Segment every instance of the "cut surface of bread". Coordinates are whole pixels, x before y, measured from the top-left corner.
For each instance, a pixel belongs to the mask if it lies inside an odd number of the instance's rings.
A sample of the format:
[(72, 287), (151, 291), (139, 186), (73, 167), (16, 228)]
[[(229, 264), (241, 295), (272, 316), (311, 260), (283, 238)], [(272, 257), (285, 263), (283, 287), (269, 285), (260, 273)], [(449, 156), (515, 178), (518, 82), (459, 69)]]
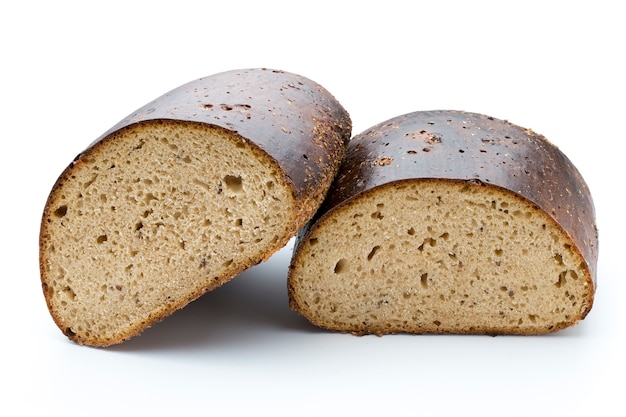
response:
[(553, 220), (530, 203), (508, 192), (471, 183), (421, 181), (417, 180), (396, 183), (365, 193), (320, 222), (300, 247), (297, 267), (292, 276), (294, 304), (315, 323), (332, 329), (361, 334), (445, 332), (480, 333), (542, 333), (560, 329), (584, 316), (590, 307), (590, 299), (593, 289), (583, 260)]
[(261, 261), (261, 257), (280, 248), (292, 231), (296, 208), (294, 197), (275, 163), (241, 139), (224, 131), (186, 123), (155, 122), (129, 128), (111, 138), (83, 159), (68, 179), (58, 187), (51, 202), (44, 238), (47, 254), (45, 265), (47, 272), (46, 292), (51, 296), (56, 314), (64, 318), (70, 332), (85, 340), (96, 337), (105, 340), (118, 338), (120, 330), (132, 323), (141, 324), (152, 317), (194, 298), (241, 270)]
[[(298, 236), (290, 268), (289, 293), (291, 306), (315, 325), (332, 330), (357, 334), (424, 333), (508, 334), (539, 334), (553, 332), (572, 325), (584, 318), (592, 307), (595, 289), (595, 260), (597, 245), (592, 207), (588, 206), (586, 185), (570, 174), (571, 167), (561, 161), (552, 175), (544, 175), (545, 161), (555, 161), (557, 150), (550, 145), (544, 160), (526, 161), (525, 145), (535, 150), (549, 145), (545, 139), (529, 131), (482, 115), (443, 111), (418, 113), (384, 123), (353, 139), (339, 174), (318, 216)], [(538, 177), (545, 187), (532, 191), (536, 195), (578, 194), (583, 195), (578, 206), (570, 204), (564, 199), (554, 203), (581, 222), (579, 228), (567, 230), (539, 198), (532, 200), (517, 190), (534, 189), (509, 180), (525, 170), (524, 177)], [(559, 194), (552, 192), (554, 175), (566, 175)], [(588, 229), (591, 237), (586, 247), (583, 243)], [(493, 144), (509, 142), (510, 150)], [(479, 159), (483, 154), (491, 154), (489, 162)]]
[[(40, 239), (40, 258), (43, 290), (52, 316), (59, 327), (69, 338), (81, 344), (107, 346), (126, 340), (244, 270), (268, 258), (288, 242), (319, 205), (340, 162), (346, 134), (322, 137), (302, 135), (288, 146), (310, 151), (314, 140), (326, 142), (334, 154), (315, 169), (308, 167), (309, 182), (317, 183), (317, 190), (303, 191), (304, 184), (295, 183), (286, 162), (267, 153), (262, 135), (249, 140), (230, 128), (189, 120), (148, 119), (125, 125), (93, 144), (68, 167), (54, 186), (44, 210)], [(254, 102), (248, 101), (247, 111), (254, 115)], [(279, 136), (270, 130), (273, 141)]]

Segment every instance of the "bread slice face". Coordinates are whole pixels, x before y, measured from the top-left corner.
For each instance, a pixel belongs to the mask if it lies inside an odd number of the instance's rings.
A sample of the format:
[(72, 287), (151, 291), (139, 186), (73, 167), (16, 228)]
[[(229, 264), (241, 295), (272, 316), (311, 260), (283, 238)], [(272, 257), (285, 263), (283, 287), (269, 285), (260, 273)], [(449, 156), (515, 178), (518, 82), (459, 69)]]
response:
[[(291, 307), (319, 327), (361, 335), (398, 333), (529, 334), (551, 333), (577, 323), (589, 313), (594, 300), (597, 235), (588, 189), (566, 158), (544, 138), (528, 130), (486, 116), (462, 112), (440, 111), (413, 113), (382, 123), (353, 139), (337, 179), (317, 217), (298, 236), (290, 268), (288, 287)], [(527, 157), (539, 149), (539, 154), (529, 163)], [(523, 183), (516, 180), (521, 171)]]
[(386, 185), (362, 194), (321, 220), (300, 245), (290, 283), (293, 307), (317, 325), (330, 329), (358, 334), (415, 333), (444, 333), (531, 334), (555, 331), (576, 322), (586, 315), (593, 298), (593, 285), (583, 259), (561, 228), (548, 216), (527, 200), (497, 187), (454, 181), (408, 180)]
[[(221, 126), (188, 117), (172, 119), (133, 116), (90, 146), (61, 175), (51, 192), (44, 210), (40, 235), (40, 265), (43, 291), (52, 317), (64, 334), (77, 343), (95, 346), (107, 346), (125, 341), (205, 293), (228, 281), (240, 272), (268, 258), (287, 243), (313, 214), (322, 200), (338, 167), (349, 136), (349, 122), (338, 117), (312, 118), (304, 109), (300, 119), (303, 131), (312, 133), (288, 137), (279, 124), (264, 112), (254, 111), (260, 99), (243, 101), (245, 111), (270, 126), (255, 136), (252, 128), (233, 129), (231, 125)], [(284, 145), (312, 155), (320, 146), (315, 142), (323, 142), (329, 150), (316, 166), (300, 166), (306, 173), (293, 171), (297, 165), (274, 151), (272, 141), (289, 141)], [(252, 76), (269, 90), (277, 76), (293, 80), (294, 75), (258, 70), (230, 74), (238, 81)], [(338, 134), (320, 137), (313, 132), (316, 124), (322, 124)], [(180, 106), (159, 105), (159, 100), (146, 108), (161, 108), (160, 113), (168, 113), (173, 108), (180, 112)], [(233, 112), (232, 107), (224, 105), (215, 119), (224, 119)], [(202, 101), (203, 117), (216, 115), (215, 110)], [(288, 103), (279, 95), (270, 95), (275, 103)], [(175, 91), (163, 97), (169, 100), (179, 94)], [(250, 88), (241, 88), (244, 95), (250, 96)], [(251, 120), (244, 114), (239, 116), (247, 123)], [(191, 90), (203, 91), (198, 86), (192, 85)]]
[(296, 210), (296, 201), (277, 164), (245, 140), (230, 132), (201, 125), (176, 122), (151, 122), (125, 129), (93, 149), (76, 164), (55, 189), (48, 205), (42, 232), (43, 267), (46, 274), (45, 289), (54, 315), (65, 324), (65, 331), (85, 343), (120, 339), (167, 311), (175, 309), (222, 283), (228, 278), (260, 261), (284, 245), (292, 232)]

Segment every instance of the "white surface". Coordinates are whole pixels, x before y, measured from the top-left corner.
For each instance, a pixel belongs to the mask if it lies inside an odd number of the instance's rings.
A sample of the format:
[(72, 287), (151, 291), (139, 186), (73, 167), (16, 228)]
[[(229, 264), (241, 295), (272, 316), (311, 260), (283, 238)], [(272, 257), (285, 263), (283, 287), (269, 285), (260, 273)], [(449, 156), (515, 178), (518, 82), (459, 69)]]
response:
[[(624, 173), (624, 42), (626, 35), (618, 2), (440, 2), (256, 2), (244, 1), (212, 3), (179, 0), (171, 2), (4, 2), (0, 8), (2, 142), (1, 271), (2, 383), (0, 415), (24, 415), (39, 410), (38, 415), (162, 415), (170, 412), (239, 415), (341, 415), (557, 415), (598, 415), (597, 407), (607, 406), (600, 415), (624, 415), (623, 380), (626, 370), (624, 334), (626, 330), (621, 239), (625, 231), (620, 202)], [(53, 324), (46, 309), (39, 283), (37, 241), (41, 210), (54, 180), (78, 152), (124, 116), (170, 89), (196, 78), (231, 69), (259, 66), (282, 69), (307, 76), (328, 88), (352, 114), (355, 134), (385, 119), (416, 110), (449, 109), (473, 111), (505, 119), (545, 135), (573, 160), (589, 184), (595, 200), (600, 234), (599, 286), (593, 311), (580, 325), (546, 337), (418, 336), (354, 337), (315, 330), (287, 307), (285, 280), (291, 246), (129, 342), (109, 349), (86, 348), (70, 343)]]

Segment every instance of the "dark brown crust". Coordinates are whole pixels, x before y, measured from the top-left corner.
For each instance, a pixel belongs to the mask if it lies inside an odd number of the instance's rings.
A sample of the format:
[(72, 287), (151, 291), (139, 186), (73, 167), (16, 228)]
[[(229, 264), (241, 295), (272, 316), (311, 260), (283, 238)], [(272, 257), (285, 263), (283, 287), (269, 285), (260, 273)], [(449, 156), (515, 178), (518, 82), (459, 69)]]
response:
[(193, 81), (171, 91), (139, 109), (118, 123), (93, 142), (71, 162), (59, 177), (53, 187), (43, 212), (40, 236), (40, 265), (42, 286), (50, 312), (65, 335), (76, 342), (97, 346), (106, 346), (127, 340), (199, 296), (232, 278), (235, 273), (208, 284), (177, 304), (163, 307), (163, 311), (157, 311), (137, 328), (130, 328), (113, 340), (82, 340), (62, 325), (63, 320), (56, 316), (48, 298), (44, 261), (47, 255), (42, 252), (45, 247), (46, 218), (51, 216), (50, 202), (61, 185), (71, 177), (73, 170), (80, 166), (83, 159), (122, 131), (138, 124), (165, 121), (209, 125), (213, 128), (226, 130), (238, 136), (268, 156), (278, 167), (291, 188), (297, 206), (290, 236), (284, 236), (270, 252), (250, 261), (249, 267), (267, 258), (286, 243), (314, 214), (323, 200), (344, 155), (351, 133), (351, 121), (347, 112), (327, 90), (305, 77), (277, 70), (261, 69), (245, 69), (226, 72)]
[(593, 201), (587, 185), (579, 172), (567, 157), (544, 137), (532, 131), (495, 118), (473, 113), (446, 110), (416, 112), (397, 117), (379, 124), (356, 136), (351, 141), (340, 171), (315, 219), (300, 232), (295, 251), (303, 237), (319, 218), (330, 213), (334, 208), (367, 191), (392, 182), (413, 179), (435, 179), (458, 180), (499, 187), (525, 198), (551, 216), (569, 236), (585, 260), (595, 288), (597, 280), (598, 235)]
[(192, 81), (169, 92), (142, 107), (122, 120), (97, 139), (91, 146), (128, 126), (151, 120), (172, 120), (194, 122), (218, 126), (236, 133), (266, 153), (277, 162), (292, 187), (295, 199), (299, 201), (300, 210), (297, 230), (312, 216), (325, 196), (318, 191), (327, 187), (336, 174), (338, 164), (342, 159), (351, 134), (351, 121), (348, 113), (328, 91), (318, 84), (302, 76), (283, 71), (259, 68), (228, 71)]

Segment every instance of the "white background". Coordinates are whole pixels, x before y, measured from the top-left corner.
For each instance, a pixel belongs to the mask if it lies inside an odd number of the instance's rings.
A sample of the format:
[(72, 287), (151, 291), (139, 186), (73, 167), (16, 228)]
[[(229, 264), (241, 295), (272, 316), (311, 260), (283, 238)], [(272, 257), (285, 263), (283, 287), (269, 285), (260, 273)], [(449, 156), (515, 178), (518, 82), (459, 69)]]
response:
[[(625, 140), (624, 15), (617, 1), (477, 1), (349, 2), (207, 1), (127, 2), (12, 1), (0, 5), (0, 115), (2, 123), (1, 204), (1, 368), (0, 415), (138, 415), (193, 414), (263, 415), (624, 415), (625, 327), (622, 206)], [(595, 200), (600, 237), (599, 285), (593, 310), (581, 324), (556, 334), (541, 337), (415, 336), (358, 337), (318, 331), (288, 308), (285, 281), (292, 243), (267, 262), (245, 273), (123, 345), (105, 349), (83, 348), (67, 340), (50, 319), (40, 288), (37, 247), (41, 211), (54, 180), (79, 151), (123, 117), (170, 89), (199, 77), (243, 67), (267, 67), (299, 73), (327, 87), (353, 116), (354, 135), (391, 117), (418, 110), (441, 109), (467, 110), (505, 119), (545, 135), (568, 155), (586, 178)]]

